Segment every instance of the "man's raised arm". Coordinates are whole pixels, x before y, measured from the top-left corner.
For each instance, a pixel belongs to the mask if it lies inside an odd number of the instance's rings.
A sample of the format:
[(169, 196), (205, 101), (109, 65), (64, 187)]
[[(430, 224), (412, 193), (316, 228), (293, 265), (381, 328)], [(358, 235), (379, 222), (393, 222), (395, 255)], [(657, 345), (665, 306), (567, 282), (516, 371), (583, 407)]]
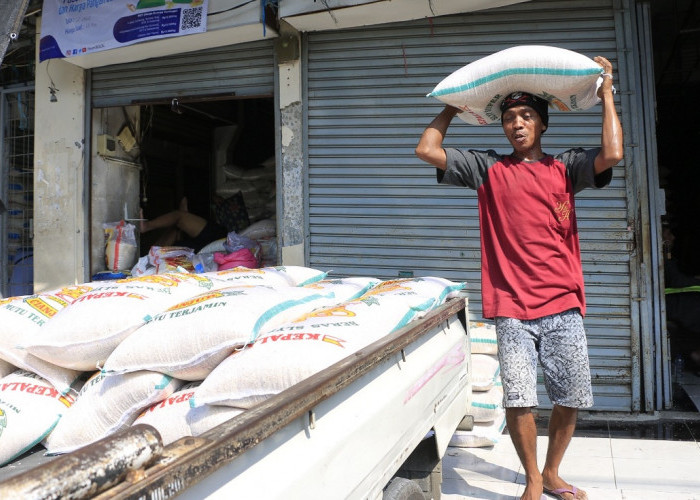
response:
[(442, 145), (447, 129), (455, 115), (459, 112), (460, 109), (447, 105), (428, 126), (423, 133), (419, 142), (415, 149), (415, 154), (422, 160), (443, 170), (446, 170), (446, 154)]
[(605, 58), (601, 56), (597, 56), (593, 60), (603, 67), (603, 81), (598, 90), (598, 96), (602, 101), (602, 119), (601, 142), (601, 150), (595, 158), (595, 173), (598, 174), (610, 168), (618, 163), (622, 160), (624, 154), (623, 143), (623, 133), (621, 124), (615, 108), (613, 96), (613, 81), (612, 64)]

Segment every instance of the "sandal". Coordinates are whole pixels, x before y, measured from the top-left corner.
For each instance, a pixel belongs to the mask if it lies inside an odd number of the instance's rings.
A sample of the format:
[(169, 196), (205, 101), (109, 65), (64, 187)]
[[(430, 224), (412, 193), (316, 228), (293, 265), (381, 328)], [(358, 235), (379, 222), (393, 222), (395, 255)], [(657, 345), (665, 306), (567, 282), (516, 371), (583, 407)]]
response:
[(544, 488), (544, 493), (560, 500), (569, 500), (563, 496), (566, 493), (573, 495), (573, 498), (576, 499), (576, 496), (579, 490), (574, 485), (570, 488), (563, 488), (551, 489)]

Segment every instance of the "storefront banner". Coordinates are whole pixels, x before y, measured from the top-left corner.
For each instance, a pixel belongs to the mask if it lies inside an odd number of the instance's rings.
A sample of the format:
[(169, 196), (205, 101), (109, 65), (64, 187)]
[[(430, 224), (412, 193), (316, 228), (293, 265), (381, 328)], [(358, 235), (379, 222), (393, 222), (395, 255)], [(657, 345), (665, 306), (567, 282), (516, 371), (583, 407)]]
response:
[(138, 42), (202, 32), (206, 32), (208, 0), (44, 0), (43, 6), (40, 45), (40, 61), (55, 58), (72, 57), (133, 44)]

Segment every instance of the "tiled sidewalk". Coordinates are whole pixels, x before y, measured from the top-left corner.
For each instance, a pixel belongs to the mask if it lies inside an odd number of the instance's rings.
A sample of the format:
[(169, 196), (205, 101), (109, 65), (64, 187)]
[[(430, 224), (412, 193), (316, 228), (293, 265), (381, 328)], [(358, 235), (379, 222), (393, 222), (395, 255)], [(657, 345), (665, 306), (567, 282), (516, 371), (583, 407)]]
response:
[[(609, 420), (581, 421), (569, 447), (560, 471), (563, 478), (587, 491), (590, 500), (666, 500), (672, 498), (676, 500), (700, 499), (700, 416), (696, 413), (665, 413), (659, 420), (646, 417), (613, 418)], [(505, 434), (494, 448), (449, 448), (443, 462), (443, 500), (460, 500), (483, 499), (495, 500), (519, 498), (525, 488), (523, 471), (509, 435)], [(543, 427), (538, 438), (538, 462), (543, 465), (547, 442), (544, 418), (539, 418), (538, 427)]]

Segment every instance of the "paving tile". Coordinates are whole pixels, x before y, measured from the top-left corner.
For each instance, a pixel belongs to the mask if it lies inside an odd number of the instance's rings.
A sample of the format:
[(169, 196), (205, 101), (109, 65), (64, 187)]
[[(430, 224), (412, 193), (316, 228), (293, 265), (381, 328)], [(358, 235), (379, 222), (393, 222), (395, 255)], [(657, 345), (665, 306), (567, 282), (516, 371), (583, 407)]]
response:
[[(646, 490), (658, 492), (667, 492), (667, 499), (670, 493), (691, 493), (695, 495), (700, 494), (700, 477), (698, 473), (698, 466), (700, 462), (696, 459), (691, 461), (682, 459), (669, 460), (669, 457), (658, 456), (652, 459), (626, 458), (615, 458), (614, 463), (617, 488), (624, 490)], [(645, 496), (637, 498), (648, 498)]]
[(515, 482), (520, 466), (519, 460), (515, 452), (489, 455), (478, 449), (479, 453), (472, 453), (468, 448), (448, 448), (447, 452), (443, 458), (443, 478), (460, 478), (470, 481), (503, 481), (511, 483)]
[[(647, 500), (669, 500), (669, 492), (665, 492), (653, 491), (641, 489), (637, 490), (629, 489), (623, 489), (621, 492), (623, 500), (638, 500), (642, 499)], [(700, 500), (700, 494), (688, 493), (674, 493), (672, 498), (675, 500)], [(592, 496), (590, 500), (594, 500)]]
[[(622, 500), (622, 491), (612, 488), (606, 488), (586, 487), (586, 492), (588, 496), (589, 500)], [(648, 500), (642, 496), (635, 499), (636, 500)]]
[[(574, 434), (560, 469), (561, 477), (586, 490), (590, 500), (665, 500), (669, 498), (676, 500), (700, 500), (700, 421), (696, 419), (650, 421), (622, 421), (614, 420), (589, 423), (578, 428), (589, 435)], [(524, 474), (510, 437), (507, 433), (495, 446), (488, 448), (465, 449), (449, 448), (443, 464), (443, 496), (446, 500), (507, 499), (519, 498), (524, 488)], [(538, 428), (538, 463), (543, 467), (547, 443), (546, 428), (541, 419)]]
[(489, 459), (490, 457), (502, 455), (511, 456), (515, 455), (517, 453), (515, 449), (510, 436), (505, 435), (501, 437), (498, 443), (491, 447), (475, 448), (468, 449), (469, 453), (482, 458)]
[[(569, 457), (574, 457), (578, 456), (587, 457), (611, 457), (610, 439), (606, 437), (573, 437), (566, 451), (565, 460)], [(548, 437), (538, 436), (537, 447), (538, 460), (542, 458), (542, 464), (546, 454), (548, 443)]]
[(441, 499), (446, 500), (514, 500), (519, 498), (522, 486), (514, 483), (490, 481), (480, 481), (476, 480), (468, 482), (462, 479), (443, 479)]
[(630, 439), (612, 439), (611, 443), (612, 455), (615, 461), (620, 458), (665, 460), (682, 461), (690, 462), (695, 464), (697, 469), (700, 462), (700, 448), (695, 441), (674, 441)]
[[(569, 456), (567, 455), (560, 466), (559, 471), (561, 477), (568, 482), (587, 491), (591, 488), (597, 488), (607, 490), (613, 490), (617, 488), (612, 458), (608, 457), (597, 457)], [(521, 470), (516, 481), (524, 484), (525, 477)], [(544, 465), (544, 461), (540, 461), (540, 468)]]

